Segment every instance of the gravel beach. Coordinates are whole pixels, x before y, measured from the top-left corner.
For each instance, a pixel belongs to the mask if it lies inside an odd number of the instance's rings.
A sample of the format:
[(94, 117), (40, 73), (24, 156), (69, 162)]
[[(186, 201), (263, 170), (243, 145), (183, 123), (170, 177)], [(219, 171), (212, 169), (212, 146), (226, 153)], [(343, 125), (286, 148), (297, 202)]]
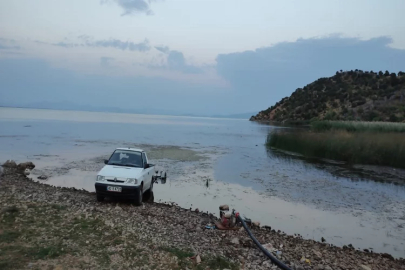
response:
[[(108, 201), (101, 203), (97, 202), (94, 193), (70, 188), (59, 188), (35, 182), (23, 173), (24, 166), (17, 167), (12, 165), (4, 168), (0, 184), (0, 269), (278, 269), (256, 247), (243, 229), (236, 231), (225, 231), (205, 229), (206, 225), (218, 219), (211, 214), (197, 212), (193, 209), (183, 209), (175, 205), (146, 202), (141, 207), (136, 207), (124, 201)], [(252, 230), (257, 239), (276, 254), (293, 269), (405, 269), (405, 259), (393, 259), (389, 254), (379, 254), (356, 250), (351, 247), (337, 247), (324, 243), (304, 239), (296, 235), (288, 235), (272, 230), (268, 227), (253, 227)]]

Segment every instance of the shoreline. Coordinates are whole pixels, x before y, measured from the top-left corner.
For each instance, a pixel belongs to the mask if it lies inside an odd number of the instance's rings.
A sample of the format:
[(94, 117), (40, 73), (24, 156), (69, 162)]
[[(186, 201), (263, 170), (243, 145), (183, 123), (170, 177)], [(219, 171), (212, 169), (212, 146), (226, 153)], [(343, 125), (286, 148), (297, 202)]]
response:
[[(62, 188), (32, 181), (21, 173), (15, 168), (4, 168), (4, 174), (0, 181), (0, 201), (2, 205), (1, 213), (4, 221), (5, 211), (14, 205), (19, 212), (15, 222), (25, 218), (24, 211), (30, 209), (29, 205), (38, 204), (43, 208), (55, 207), (60, 208), (62, 213), (55, 213), (49, 216), (49, 220), (63, 213), (62, 224), (66, 217), (80, 216), (83, 222), (99, 220), (101, 231), (112, 234), (111, 230), (120, 230), (122, 236), (119, 244), (111, 243), (103, 247), (106, 252), (118, 248), (131, 249), (130, 245), (144, 245), (146, 262), (142, 265), (148, 265), (150, 260), (149, 255), (154, 254), (159, 254), (160, 258), (164, 258), (161, 269), (171, 269), (179, 266), (183, 267), (192, 261), (181, 255), (185, 252), (194, 255), (198, 254), (203, 258), (202, 265), (216, 261), (224, 260), (225, 268), (256, 269), (268, 269), (272, 267), (270, 261), (258, 250), (245, 231), (230, 231), (208, 230), (204, 227), (218, 218), (172, 205), (156, 203), (145, 203), (140, 208), (124, 202), (115, 202), (97, 203), (94, 193), (73, 188)], [(281, 251), (280, 258), (294, 269), (405, 269), (405, 259), (395, 259), (389, 254), (370, 253), (357, 250), (346, 246), (342, 248), (311, 240), (306, 240), (298, 236), (288, 235), (272, 230), (265, 228), (252, 228), (253, 235), (263, 244), (270, 244)], [(90, 226), (89, 235), (83, 235), (83, 246), (79, 244), (74, 256), (78, 261), (91, 250), (91, 243), (99, 241), (90, 237), (94, 233), (97, 226)], [(90, 255), (85, 268), (111, 268), (115, 257), (123, 255), (119, 252), (113, 252), (107, 256), (109, 259), (104, 266), (98, 262), (100, 258), (97, 252)], [(62, 253), (54, 258), (48, 254), (41, 260), (29, 263), (39, 266), (43, 263), (61, 263), (71, 259), (71, 254)], [(58, 245), (69, 251), (71, 239), (63, 239)], [(11, 227), (0, 223), (0, 239)], [(133, 263), (127, 266), (132, 267), (139, 262), (126, 259), (124, 263)], [(49, 234), (50, 229), (46, 237), (58, 241), (57, 235)], [(135, 243), (129, 243), (131, 238), (145, 237)], [(74, 225), (65, 224), (62, 228), (74, 230)], [(14, 239), (18, 242), (20, 237), (24, 237), (24, 231), (16, 231), (21, 236)], [(39, 243), (34, 239), (26, 243), (35, 246)], [(30, 224), (34, 226), (41, 224), (42, 220), (36, 220)], [(300, 261), (302, 257), (309, 259), (311, 264)], [(10, 244), (0, 242), (0, 250)], [(130, 230), (126, 225), (129, 221), (132, 226)], [(16, 228), (22, 224), (14, 224)]]

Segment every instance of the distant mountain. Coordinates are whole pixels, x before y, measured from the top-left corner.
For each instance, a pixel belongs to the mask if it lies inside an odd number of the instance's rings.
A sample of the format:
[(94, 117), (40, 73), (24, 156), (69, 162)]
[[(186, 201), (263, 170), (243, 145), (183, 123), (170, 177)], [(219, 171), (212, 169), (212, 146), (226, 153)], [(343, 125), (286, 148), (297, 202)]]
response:
[(219, 118), (226, 118), (243, 119), (248, 119), (253, 115), (251, 114), (255, 114), (257, 112), (249, 113), (242, 113), (238, 114), (222, 115), (214, 115), (210, 117)]
[(405, 122), (405, 72), (399, 72), (398, 74), (380, 71), (379, 73), (356, 70), (347, 72), (339, 71), (334, 76), (327, 78), (321, 78), (314, 82), (302, 88), (297, 89), (290, 97), (286, 97), (269, 108), (260, 112), (256, 115), (250, 118), (251, 121), (262, 121), (289, 122), (317, 120), (347, 120)]
[(7, 103), (0, 103), (0, 106), (7, 107), (27, 108), (38, 109), (64, 110), (73, 111), (105, 112), (122, 113), (144, 114), (153, 115), (166, 115), (179, 116), (202, 117), (225, 118), (233, 118), (248, 119), (253, 113), (248, 113), (225, 115), (212, 115), (186, 114), (175, 111), (161, 109), (151, 108), (127, 109), (120, 108), (116, 107), (96, 106), (87, 105), (79, 104), (71, 102), (50, 102), (45, 101), (41, 102), (34, 102), (26, 104), (21, 104), (15, 103), (11, 104)]
[(43, 109), (64, 110), (86, 111), (100, 112), (105, 111), (112, 112), (123, 113), (126, 111), (122, 109), (117, 107), (109, 107), (97, 106), (85, 105), (69, 102), (50, 102), (44, 101), (42, 102), (35, 102), (24, 105), (20, 107), (29, 108)]

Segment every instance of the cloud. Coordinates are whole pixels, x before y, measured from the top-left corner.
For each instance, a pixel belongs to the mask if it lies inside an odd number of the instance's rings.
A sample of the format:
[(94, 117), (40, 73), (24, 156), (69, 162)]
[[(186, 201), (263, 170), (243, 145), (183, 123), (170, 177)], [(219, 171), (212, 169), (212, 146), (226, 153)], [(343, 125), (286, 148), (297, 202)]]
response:
[(0, 50), (20, 50), (21, 48), (20, 46), (16, 45), (16, 41), (11, 39), (0, 38)]
[(150, 48), (149, 41), (145, 39), (144, 41), (140, 43), (136, 43), (130, 42), (129, 41), (123, 42), (119, 40), (113, 39), (109, 39), (111, 40), (101, 40), (88, 43), (87, 42), (87, 46), (94, 47), (110, 47), (119, 49), (123, 50), (138, 51), (144, 52), (150, 50)]
[(283, 42), (270, 47), (260, 48), (255, 50), (228, 54), (217, 55), (217, 73), (224, 78), (229, 81), (246, 105), (255, 103), (259, 108), (264, 109), (272, 105), (283, 97), (288, 96), (297, 88), (302, 87), (321, 77), (333, 76), (337, 70), (353, 70), (357, 69), (373, 71), (386, 70), (397, 72), (405, 69), (405, 50), (395, 49), (388, 46), (392, 43), (392, 38), (384, 37), (375, 38), (368, 40), (362, 40), (355, 38), (343, 38), (335, 35), (323, 38), (300, 39), (295, 42)]
[(101, 66), (106, 67), (108, 67), (114, 59), (115, 58), (107, 57), (102, 57), (101, 56), (100, 61)]
[(113, 48), (122, 50), (137, 51), (143, 52), (150, 51), (151, 47), (148, 40), (146, 39), (142, 42), (136, 43), (129, 41), (121, 41), (117, 39), (101, 40), (93, 40), (87, 36), (79, 36), (83, 43), (76, 43), (58, 42), (51, 45), (67, 48), (80, 47), (96, 47)]
[(161, 52), (167, 55), (167, 66), (164, 66), (164, 68), (169, 68), (167, 69), (179, 71), (184, 73), (188, 73), (192, 74), (201, 73), (202, 71), (201, 69), (195, 66), (187, 64), (184, 56), (182, 52), (174, 50), (170, 50), (170, 48), (166, 46), (155, 46), (156, 49)]
[[(339, 70), (354, 70), (354, 69), (397, 72), (405, 69), (405, 50), (395, 49), (389, 46), (393, 40), (387, 37), (381, 37), (368, 40), (332, 36), (323, 38), (301, 39), (294, 42), (282, 42), (270, 47), (260, 48), (250, 51), (217, 55), (216, 73), (229, 82), (228, 86), (221, 86), (193, 83), (185, 80), (177, 81), (160, 77), (126, 76), (115, 77), (108, 75), (84, 74), (67, 70), (53, 68), (43, 60), (32, 60), (19, 57), (15, 59), (8, 57), (0, 58), (0, 89), (9, 89), (5, 91), (0, 91), (0, 100), (6, 102), (24, 99), (24, 102), (49, 100), (47, 101), (64, 100), (70, 101), (81, 100), (86, 104), (97, 103), (130, 108), (134, 107), (133, 100), (137, 102), (136, 107), (143, 106), (147, 108), (167, 108), (188, 112), (228, 114), (246, 111), (259, 111), (267, 108), (286, 96), (290, 95), (297, 88), (302, 87), (321, 77), (332, 76)], [(182, 52), (158, 45), (155, 52), (160, 54), (156, 57), (156, 63), (163, 59), (163, 64), (149, 67), (166, 71), (175, 70), (186, 74), (186, 79), (196, 77), (187, 75), (201, 72), (199, 76), (206, 79), (207, 70), (188, 64)], [(81, 37), (79, 44), (103, 44), (97, 45), (129, 50), (129, 45), (123, 47), (114, 43), (99, 43), (88, 37)], [(103, 57), (97, 59), (99, 65), (111, 66), (115, 64), (113, 59)], [(127, 97), (116, 101), (117, 94)], [(154, 75), (160, 73), (153, 70)]]
[(155, 49), (159, 50), (161, 52), (165, 53), (169, 53), (170, 50), (168, 46), (155, 46)]
[(153, 15), (153, 13), (151, 9), (150, 8), (150, 4), (156, 1), (152, 0), (102, 0), (101, 2), (102, 4), (110, 2), (113, 2), (119, 5), (124, 11), (125, 12), (121, 15), (123, 16), (128, 15), (132, 15), (138, 13), (144, 13), (148, 15)]
[(76, 47), (81, 46), (85, 46), (83, 45), (70, 43), (62, 42), (57, 42), (59, 43), (55, 43), (52, 45), (56, 46), (68, 48)]

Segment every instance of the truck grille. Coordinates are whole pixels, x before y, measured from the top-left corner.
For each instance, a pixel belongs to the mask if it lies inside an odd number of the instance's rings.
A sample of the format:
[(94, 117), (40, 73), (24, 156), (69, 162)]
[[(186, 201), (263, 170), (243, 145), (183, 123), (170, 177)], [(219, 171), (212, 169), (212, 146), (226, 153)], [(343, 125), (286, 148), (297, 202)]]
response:
[(123, 183), (126, 181), (116, 180), (106, 180), (109, 182), (119, 183)]
[(109, 182), (119, 183), (123, 183), (127, 180), (126, 179), (120, 178), (116, 178), (108, 177), (106, 180)]

